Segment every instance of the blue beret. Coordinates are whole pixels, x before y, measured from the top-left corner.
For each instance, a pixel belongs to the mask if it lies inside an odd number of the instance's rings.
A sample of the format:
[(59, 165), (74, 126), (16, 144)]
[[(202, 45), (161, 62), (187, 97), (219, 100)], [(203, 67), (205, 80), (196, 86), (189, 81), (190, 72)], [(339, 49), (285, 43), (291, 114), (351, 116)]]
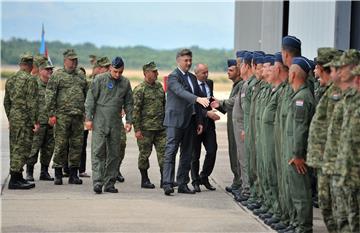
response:
[(281, 52), (278, 52), (274, 54), (275, 60), (275, 62), (278, 62), (283, 63), (282, 56)]
[(263, 64), (264, 62), (264, 56), (257, 54), (253, 56), (253, 60), (255, 64)]
[(227, 62), (228, 67), (235, 66), (237, 65), (237, 61), (234, 59), (228, 59)]
[(315, 61), (311, 60), (308, 60), (310, 64), (311, 68), (311, 70), (314, 70), (315, 69), (315, 65), (316, 65)]
[(124, 62), (122, 58), (120, 57), (116, 57), (112, 60), (112, 64), (111, 64), (114, 68), (118, 69), (124, 66)]
[(287, 46), (298, 49), (301, 49), (301, 41), (297, 38), (294, 36), (288, 36), (290, 35), (283, 37), (282, 41), (282, 45), (285, 46)]
[(243, 58), (244, 61), (249, 63), (250, 61), (250, 64), (253, 58), (253, 53), (252, 52), (249, 52), (245, 53), (245, 54)]
[(253, 52), (264, 56), (265, 54), (265, 52), (261, 51), (255, 51)]
[(270, 54), (266, 54), (264, 57), (264, 59), (263, 63), (271, 63), (269, 64), (273, 65), (275, 60), (274, 58), (274, 55)]
[(302, 57), (294, 57), (292, 60), (292, 64), (294, 64), (299, 65), (304, 72), (307, 73), (311, 70), (311, 66), (309, 60), (307, 58), (300, 56)]
[(249, 51), (244, 50), (240, 50), (236, 52), (236, 57), (239, 58), (243, 58), (245, 53)]

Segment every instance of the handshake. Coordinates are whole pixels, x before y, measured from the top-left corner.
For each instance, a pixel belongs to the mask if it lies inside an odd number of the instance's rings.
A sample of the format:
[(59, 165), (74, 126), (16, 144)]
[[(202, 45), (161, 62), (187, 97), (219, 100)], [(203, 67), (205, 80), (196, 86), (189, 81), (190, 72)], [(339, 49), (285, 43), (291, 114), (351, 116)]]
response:
[[(205, 108), (209, 107), (209, 106), (213, 109), (217, 108), (221, 105), (219, 105), (219, 100), (213, 97), (208, 98), (204, 97), (198, 97), (196, 100), (196, 102), (203, 106)], [(219, 115), (218, 115), (213, 111), (215, 110), (210, 110), (212, 111), (207, 111), (207, 117), (211, 118), (212, 120), (216, 121), (220, 119)]]

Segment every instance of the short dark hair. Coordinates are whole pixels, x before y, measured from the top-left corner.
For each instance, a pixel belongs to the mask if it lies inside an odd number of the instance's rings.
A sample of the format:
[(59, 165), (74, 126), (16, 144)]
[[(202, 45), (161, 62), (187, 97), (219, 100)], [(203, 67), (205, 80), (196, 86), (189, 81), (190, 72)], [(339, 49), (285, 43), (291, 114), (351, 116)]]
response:
[(282, 48), (284, 50), (288, 52), (289, 52), (292, 57), (300, 57), (301, 55), (301, 47), (300, 49), (285, 45), (283, 45)]
[(184, 56), (188, 56), (192, 57), (192, 51), (189, 49), (184, 48), (186, 49), (181, 49), (181, 50), (177, 52), (176, 58)]
[(321, 63), (318, 62), (317, 64), (322, 67), (323, 70), (328, 74), (332, 73), (331, 72), (330, 66), (324, 67), (324, 65), (325, 64)]

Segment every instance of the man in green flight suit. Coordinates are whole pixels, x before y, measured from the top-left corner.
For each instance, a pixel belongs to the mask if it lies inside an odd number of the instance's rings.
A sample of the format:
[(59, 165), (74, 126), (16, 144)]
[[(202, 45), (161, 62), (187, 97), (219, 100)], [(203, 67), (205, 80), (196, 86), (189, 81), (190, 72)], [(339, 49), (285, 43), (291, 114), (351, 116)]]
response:
[[(82, 180), (78, 176), (78, 172), (80, 165), (80, 159), (83, 142), (84, 118), (85, 109), (84, 105), (87, 89), (87, 83), (84, 73), (77, 68), (78, 61), (77, 59), (77, 55), (73, 49), (68, 49), (63, 53), (64, 57), (64, 68), (55, 71), (48, 82), (45, 97), (45, 108), (49, 118), (49, 123), (51, 126), (55, 126), (55, 145), (53, 157), (53, 167), (55, 170), (55, 176), (54, 185), (63, 185), (62, 178), (63, 174), (62, 171), (66, 158), (68, 162), (70, 169), (69, 184), (82, 184)], [(69, 144), (69, 152), (67, 150)]]
[[(155, 146), (161, 176), (162, 176), (162, 172), (166, 140), (166, 135), (165, 128), (162, 123), (163, 123), (165, 111), (165, 94), (161, 83), (157, 81), (158, 71), (155, 62), (151, 62), (143, 65), (144, 81), (134, 88), (133, 95), (134, 102), (133, 115), (133, 122), (135, 135), (139, 149), (138, 165), (141, 175), (141, 187), (151, 189), (155, 188), (155, 185), (151, 183), (147, 173), (150, 166), (149, 162), (149, 158), (151, 154), (153, 145)], [(162, 178), (159, 185), (162, 186)]]
[(37, 81), (30, 75), (33, 65), (33, 57), (29, 54), (21, 54), (19, 64), (20, 70), (13, 76), (7, 79), (5, 86), (4, 107), (9, 122), (10, 148), (10, 180), (8, 186), (9, 189), (28, 189), (36, 187), (34, 183), (30, 183), (24, 179), (23, 180), (22, 172), (30, 151), (34, 132), (38, 131), (39, 125), (37, 121)]
[(125, 128), (128, 133), (131, 129), (132, 125), (132, 113), (133, 103), (132, 92), (129, 80), (122, 76), (124, 69), (124, 63), (122, 57), (115, 57), (110, 67), (110, 71), (99, 75), (96, 77), (87, 95), (85, 104), (86, 110), (86, 128), (93, 131), (91, 147), (92, 147), (92, 153), (93, 189), (95, 193), (100, 194), (104, 185), (104, 192), (116, 193), (119, 191), (115, 187), (116, 177), (118, 173), (117, 167), (120, 159), (119, 155), (120, 151), (120, 145), (122, 121), (122, 107), (125, 106), (126, 120)]
[(310, 179), (308, 168), (305, 163), (306, 161), (306, 156), (308, 133), (311, 120), (315, 110), (315, 100), (308, 86), (306, 80), (311, 67), (307, 58), (303, 57), (296, 57), (292, 59), (292, 64), (289, 69), (289, 83), (294, 92), (291, 96), (291, 99), (285, 125), (285, 131), (287, 136), (290, 140), (285, 141), (287, 149), (284, 160), (288, 161), (287, 174), (289, 183), (290, 195), (291, 196), (295, 212), (295, 233), (308, 233), (312, 232), (312, 222), (313, 218), (312, 205), (312, 199)]

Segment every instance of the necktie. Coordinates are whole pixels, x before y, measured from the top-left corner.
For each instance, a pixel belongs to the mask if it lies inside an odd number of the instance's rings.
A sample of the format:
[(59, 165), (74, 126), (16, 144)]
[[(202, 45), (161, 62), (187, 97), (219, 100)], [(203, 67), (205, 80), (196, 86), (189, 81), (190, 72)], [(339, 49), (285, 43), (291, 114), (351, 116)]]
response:
[(206, 88), (205, 87), (205, 83), (203, 82), (201, 82), (201, 89), (205, 96), (207, 96)]

